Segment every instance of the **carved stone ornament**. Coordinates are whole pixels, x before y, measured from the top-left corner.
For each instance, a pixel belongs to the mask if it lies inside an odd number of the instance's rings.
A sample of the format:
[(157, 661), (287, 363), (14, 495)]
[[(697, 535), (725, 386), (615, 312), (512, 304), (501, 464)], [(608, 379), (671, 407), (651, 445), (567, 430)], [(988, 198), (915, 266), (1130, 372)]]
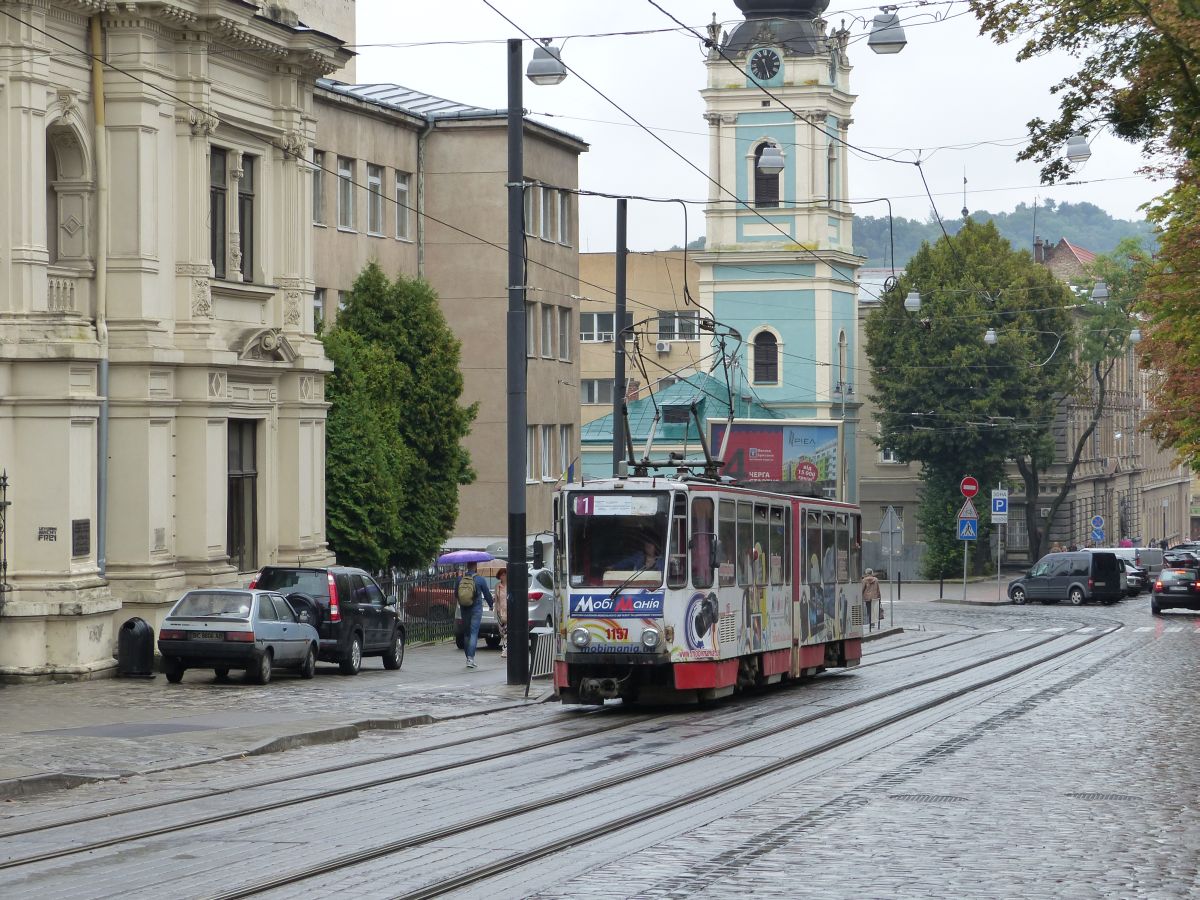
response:
[(284, 321), (285, 325), (298, 328), (301, 323), (301, 300), (302, 296), (299, 290), (289, 290), (285, 293), (284, 302)]
[(205, 318), (210, 319), (214, 318), (209, 283), (207, 279), (193, 277), (192, 282), (192, 292), (191, 311), (193, 318)]
[(222, 399), (226, 397), (227, 389), (227, 376), (225, 372), (209, 372), (209, 378), (208, 393), (210, 398), (215, 399)]
[(303, 134), (294, 130), (286, 132), (281, 138), (279, 146), (286, 155), (296, 159), (300, 162), (304, 162), (310, 145)]
[(79, 91), (63, 88), (56, 91), (56, 102), (60, 109), (63, 118), (70, 118), (79, 115), (78, 99)]
[(187, 122), (193, 136), (207, 138), (219, 127), (219, 120), (217, 116), (208, 111), (202, 111), (196, 108), (188, 108), (187, 113)]
[(259, 328), (244, 332), (240, 341), (239, 360), (250, 361), (272, 361), (293, 362), (299, 355), (286, 338), (278, 329), (268, 328), (264, 329)]

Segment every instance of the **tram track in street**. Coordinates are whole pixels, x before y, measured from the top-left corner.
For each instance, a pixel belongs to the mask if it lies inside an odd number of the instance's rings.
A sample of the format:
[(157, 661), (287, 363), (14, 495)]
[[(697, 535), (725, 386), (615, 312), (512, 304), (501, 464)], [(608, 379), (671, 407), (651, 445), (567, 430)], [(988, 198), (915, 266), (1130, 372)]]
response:
[[(941, 681), (1022, 653), (1030, 653), (1047, 644), (1070, 637), (1075, 633), (1067, 631), (996, 653), (982, 659), (859, 698), (831, 708), (801, 715), (784, 722), (621, 776), (624, 780), (646, 777), (779, 734), (783, 730), (792, 729)], [(418, 777), (431, 771), (423, 770), (372, 780), (370, 785), (362, 784), (343, 786), (233, 812), (226, 812), (136, 832), (6, 861), (0, 867), (8, 871), (102, 849), (134, 844), (138, 841), (263, 813), (289, 806), (298, 806), (364, 789)], [(503, 812), (331, 859), (312, 867), (287, 873), (219, 896), (238, 897), (299, 882), (373, 858), (433, 842), (468, 829), (482, 827), (539, 807), (578, 798), (578, 792), (573, 791), (561, 796), (539, 799), (525, 807), (509, 808)], [(931, 701), (934, 706), (971, 690), (976, 690), (1089, 644), (1112, 632), (1102, 631), (1051, 656), (1038, 659), (1018, 669), (995, 676)], [(644, 724), (651, 716), (636, 721), (626, 720), (588, 734)], [(565, 735), (543, 745), (581, 738), (589, 735)], [(819, 753), (845, 743), (854, 736), (831, 743)], [(868, 726), (874, 728), (888, 724), (890, 718)], [(443, 764), (435, 768), (439, 773), (450, 767)], [(249, 790), (249, 785), (227, 791)], [(899, 718), (918, 712), (911, 709)], [(463, 765), (481, 762), (474, 758)], [(512, 752), (525, 752), (530, 748), (525, 747)]]

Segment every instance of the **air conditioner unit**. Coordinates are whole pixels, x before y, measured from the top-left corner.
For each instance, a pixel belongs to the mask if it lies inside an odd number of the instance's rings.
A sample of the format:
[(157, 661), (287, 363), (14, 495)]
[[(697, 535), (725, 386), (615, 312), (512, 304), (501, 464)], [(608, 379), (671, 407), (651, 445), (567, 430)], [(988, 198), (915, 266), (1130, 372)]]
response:
[(1040, 507), (1040, 516), (1043, 518), (1049, 518), (1051, 510), (1051, 507)]
[(670, 341), (661, 340), (656, 342), (656, 351), (660, 353), (668, 353), (671, 348)]

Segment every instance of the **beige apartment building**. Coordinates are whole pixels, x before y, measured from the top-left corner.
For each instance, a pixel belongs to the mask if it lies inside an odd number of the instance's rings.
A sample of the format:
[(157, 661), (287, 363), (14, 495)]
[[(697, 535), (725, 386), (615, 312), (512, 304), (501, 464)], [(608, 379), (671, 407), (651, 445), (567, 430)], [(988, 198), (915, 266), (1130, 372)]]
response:
[[(675, 383), (679, 378), (711, 368), (711, 340), (699, 330), (699, 318), (710, 315), (684, 296), (698, 297), (700, 270), (693, 254), (673, 250), (629, 253), (626, 260), (627, 289), (626, 321), (631, 337), (625, 341), (628, 400), (638, 399)], [(613, 411), (615, 333), (620, 330), (615, 323), (615, 253), (586, 253), (579, 256), (579, 349), (580, 363), (578, 396), (581, 421), (584, 425)]]
[[(317, 119), (312, 206), (316, 280), (313, 315), (327, 326), (334, 324), (341, 296), (366, 264), (374, 259), (389, 274), (424, 278), (435, 288), (449, 325), (462, 342), (463, 404), (479, 403), (479, 413), (465, 442), (477, 480), (459, 490), (459, 517), (449, 546), (479, 547), (507, 537), (507, 371), (506, 364), (507, 264), (507, 112), (467, 106), (392, 84), (350, 85), (322, 80), (316, 90)], [(551, 491), (579, 454), (579, 361), (577, 351), (579, 257), (577, 223), (578, 158), (588, 145), (565, 132), (526, 120), (524, 138), (528, 270), (526, 314), (528, 340), (527, 521), (530, 535), (550, 528)]]
[[(0, 189), (8, 214), (0, 219), (0, 459), (8, 475), (7, 588), (0, 596), (0, 678), (83, 677), (112, 668), (115, 625), (136, 614), (156, 625), (184, 587), (235, 584), (260, 565), (278, 560), (327, 561), (324, 531), (324, 379), (329, 368), (308, 316), (314, 280), (311, 220), (308, 151), (316, 134), (312, 82), (349, 61), (340, 41), (235, 0), (120, 5), (74, 0), (4, 3), (0, 26)], [(83, 53), (92, 39), (121, 72)]]

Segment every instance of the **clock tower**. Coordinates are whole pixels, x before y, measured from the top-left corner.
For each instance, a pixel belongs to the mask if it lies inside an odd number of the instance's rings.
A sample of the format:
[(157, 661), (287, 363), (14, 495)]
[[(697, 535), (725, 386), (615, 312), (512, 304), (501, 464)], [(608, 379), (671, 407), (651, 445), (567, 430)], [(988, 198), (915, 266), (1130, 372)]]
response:
[[(707, 85), (703, 92), (710, 137), (710, 190), (706, 214), (706, 250), (700, 255), (702, 300), (720, 323), (737, 329), (743, 340), (738, 359), (740, 390), (789, 419), (826, 423), (837, 436), (836, 476), (821, 484), (827, 494), (855, 501), (857, 493), (853, 455), (858, 379), (854, 364), (857, 339), (856, 270), (863, 260), (853, 253), (851, 208), (847, 202), (847, 137), (854, 97), (850, 92), (845, 31), (829, 32), (821, 17), (830, 0), (736, 0), (745, 20), (715, 40), (706, 62)], [(765, 153), (774, 165), (759, 166)]]

